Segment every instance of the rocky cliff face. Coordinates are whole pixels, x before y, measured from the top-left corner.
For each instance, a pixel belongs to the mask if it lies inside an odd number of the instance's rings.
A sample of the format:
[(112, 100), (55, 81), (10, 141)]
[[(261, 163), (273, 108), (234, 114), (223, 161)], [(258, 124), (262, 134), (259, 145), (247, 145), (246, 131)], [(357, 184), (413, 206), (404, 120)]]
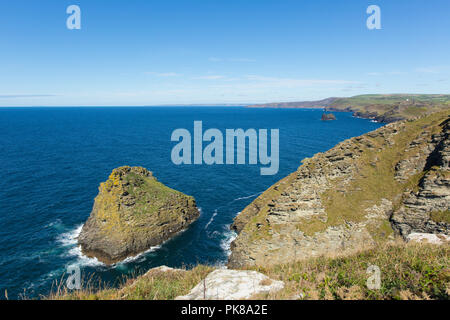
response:
[(232, 253), (229, 260), (229, 267), (277, 264), (327, 254), (346, 254), (394, 238), (396, 233), (405, 237), (412, 232), (426, 232), (449, 234), (450, 177), (449, 168), (449, 121), (448, 110), (412, 120), (392, 123), (370, 133), (344, 141), (325, 153), (320, 153), (309, 159), (305, 159), (299, 169), (270, 188), (243, 210), (234, 221), (232, 228), (238, 232), (238, 236), (231, 246)]
[(200, 215), (196, 206), (194, 198), (167, 187), (160, 183), (146, 168), (125, 166), (113, 170), (107, 181), (100, 184), (99, 193), (95, 199), (94, 206), (90, 216), (81, 231), (78, 241), (84, 254), (90, 257), (95, 257), (108, 265), (122, 260), (129, 256), (133, 256), (161, 243), (186, 227)]
[(395, 178), (399, 181), (403, 181), (413, 174), (420, 172), (421, 175), (416, 188), (403, 194), (403, 200), (398, 208), (394, 213), (391, 220), (395, 229), (405, 237), (411, 233), (438, 233), (449, 234), (450, 214), (449, 209), (450, 201), (450, 118), (441, 123), (442, 131), (434, 134), (425, 129), (416, 139), (411, 142), (407, 148), (411, 152), (410, 157), (404, 159), (397, 164)]
[(444, 110), (450, 108), (450, 95), (434, 94), (436, 95), (410, 94), (370, 94), (366, 95), (359, 95), (351, 97), (333, 98), (329, 98), (318, 101), (291, 102), (285, 103), (273, 103), (253, 105), (247, 106), (253, 108), (326, 108), (327, 111), (343, 112), (352, 112), (354, 116), (365, 118), (372, 119), (378, 122), (389, 123), (408, 119), (412, 119), (416, 117)]

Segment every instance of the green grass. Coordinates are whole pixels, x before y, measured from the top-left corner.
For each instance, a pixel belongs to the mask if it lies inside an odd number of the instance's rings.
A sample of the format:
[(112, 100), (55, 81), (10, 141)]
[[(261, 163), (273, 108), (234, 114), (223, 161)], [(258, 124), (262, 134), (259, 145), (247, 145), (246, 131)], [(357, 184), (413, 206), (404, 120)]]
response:
[(211, 272), (215, 269), (209, 266), (199, 265), (190, 270), (181, 269), (174, 271), (163, 272), (156, 270), (151, 271), (144, 275), (139, 277), (125, 279), (119, 288), (108, 288), (104, 286), (102, 289), (97, 289), (99, 285), (91, 285), (91, 283), (84, 284), (83, 288), (79, 290), (69, 290), (63, 286), (59, 286), (48, 296), (42, 298), (52, 300), (171, 300), (178, 296), (187, 294), (195, 286)]
[(386, 116), (398, 119), (410, 119), (427, 113), (450, 108), (450, 95), (437, 95), (391, 94), (387, 95), (362, 95), (346, 98), (338, 98), (333, 101), (329, 107), (339, 110), (344, 110), (349, 109), (354, 112), (370, 113), (379, 116)]
[[(312, 236), (317, 232), (321, 232), (332, 226), (337, 226), (347, 222), (360, 222), (365, 220), (366, 209), (372, 206), (381, 204), (383, 198), (391, 202), (394, 209), (398, 208), (402, 200), (401, 194), (408, 191), (417, 191), (420, 179), (428, 172), (420, 172), (411, 176), (405, 181), (400, 182), (395, 179), (395, 166), (399, 161), (415, 154), (416, 150), (405, 151), (411, 141), (420, 135), (425, 130), (429, 130), (431, 135), (440, 132), (443, 128), (439, 126), (448, 116), (447, 111), (442, 111), (405, 123), (401, 133), (393, 136), (394, 144), (389, 145), (383, 137), (379, 136), (375, 137), (365, 136), (363, 140), (354, 139), (352, 143), (359, 146), (363, 151), (358, 159), (354, 160), (356, 167), (352, 180), (343, 190), (342, 183), (339, 179), (332, 181), (333, 186), (320, 195), (321, 200), (327, 215), (326, 223), (319, 217), (312, 217), (304, 218), (294, 226), (308, 236)], [(296, 178), (296, 171), (275, 184), (267, 190), (242, 211), (235, 221), (243, 227), (246, 233), (250, 235), (250, 241), (254, 241), (271, 238), (271, 228), (266, 221), (272, 200), (276, 199), (290, 187)], [(368, 226), (368, 230), (375, 240), (386, 238), (394, 232), (386, 219)], [(316, 168), (318, 161), (316, 157), (304, 160), (302, 164), (312, 170)], [(368, 142), (372, 147), (367, 147)]]
[[(325, 192), (321, 196), (328, 218), (326, 223), (316, 219), (301, 224), (297, 227), (309, 235), (319, 231), (324, 231), (327, 227), (339, 225), (347, 221), (359, 222), (364, 219), (365, 209), (374, 205), (380, 205), (382, 199), (386, 199), (392, 202), (394, 207), (398, 206), (402, 199), (397, 196), (417, 187), (419, 179), (425, 173), (421, 172), (412, 176), (406, 182), (397, 182), (394, 177), (395, 172), (394, 167), (397, 162), (408, 157), (410, 153), (416, 153), (415, 149), (408, 152), (404, 151), (412, 140), (427, 128), (435, 133), (440, 129), (439, 125), (445, 117), (445, 113), (437, 113), (413, 122), (406, 123), (405, 128), (402, 132), (394, 137), (394, 144), (390, 146), (386, 145), (383, 137), (368, 138), (374, 147), (370, 149), (363, 147), (364, 151), (361, 156), (356, 162), (357, 169), (351, 183), (345, 188), (346, 192), (339, 192), (340, 181), (333, 182), (336, 188), (331, 188)], [(384, 223), (378, 226), (373, 226), (369, 231), (375, 237), (382, 238), (383, 234), (388, 235), (392, 233), (392, 228)], [(379, 159), (375, 165), (370, 165), (375, 157)]]
[(254, 105), (249, 107), (298, 108), (306, 108), (310, 107), (319, 108), (327, 108), (336, 111), (350, 111), (355, 113), (359, 116), (368, 117), (374, 117), (381, 121), (390, 122), (402, 119), (409, 119), (429, 113), (445, 109), (450, 109), (450, 95), (438, 94), (368, 94), (350, 97), (336, 98), (329, 98), (318, 101), (308, 101), (281, 103), (273, 103)]
[(124, 187), (127, 193), (134, 198), (135, 204), (133, 211), (135, 216), (145, 215), (158, 212), (169, 203), (177, 201), (184, 198), (189, 201), (193, 201), (193, 198), (178, 191), (170, 188), (161, 183), (155, 177), (143, 177), (135, 173), (131, 172), (125, 176), (124, 181), (125, 182)]
[(338, 105), (352, 105), (359, 106), (382, 105), (389, 106), (394, 105), (398, 103), (407, 102), (425, 103), (433, 105), (449, 103), (450, 99), (450, 95), (431, 95), (409, 94), (368, 94), (366, 95), (360, 95), (347, 98), (338, 98), (332, 103)]
[[(439, 246), (422, 244), (406, 244), (400, 242), (393, 244), (386, 244), (344, 257), (320, 257), (288, 264), (284, 264), (267, 267), (253, 267), (248, 269), (259, 271), (273, 279), (284, 281), (285, 287), (280, 291), (274, 293), (255, 295), (254, 299), (368, 299), (439, 299), (448, 300), (450, 292), (450, 272), (449, 263), (450, 245)], [(169, 300), (181, 295), (187, 294), (190, 290), (204, 279), (215, 268), (207, 266), (200, 265), (190, 270), (162, 272), (155, 270), (149, 272), (143, 276), (126, 280), (119, 288), (104, 288), (96, 291), (95, 286), (86, 286), (81, 290), (71, 291), (60, 287), (44, 299), (72, 300), (96, 300), (101, 299), (112, 300)], [(367, 280), (370, 275), (366, 271), (371, 264), (380, 267), (381, 284), (380, 289), (368, 289)]]
[(430, 218), (434, 221), (440, 223), (445, 223), (450, 224), (450, 210), (445, 210), (447, 211), (437, 211), (433, 212), (430, 214)]
[[(395, 244), (397, 245), (385, 245), (345, 257), (330, 258), (324, 257), (266, 268), (262, 267), (252, 268), (263, 273), (274, 279), (285, 281), (285, 288), (279, 292), (255, 296), (255, 299), (361, 299), (443, 299), (448, 300), (450, 291), (449, 246), (417, 245)], [(367, 287), (367, 280), (370, 275), (366, 271), (370, 265), (379, 266), (381, 273), (381, 286), (379, 290), (372, 290)]]

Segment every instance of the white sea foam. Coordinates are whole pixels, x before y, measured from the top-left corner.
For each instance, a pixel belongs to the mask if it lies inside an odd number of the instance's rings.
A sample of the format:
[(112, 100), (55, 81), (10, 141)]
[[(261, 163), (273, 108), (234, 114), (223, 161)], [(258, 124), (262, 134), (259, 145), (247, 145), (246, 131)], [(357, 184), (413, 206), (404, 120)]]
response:
[(159, 244), (158, 246), (154, 246), (149, 248), (149, 249), (134, 256), (132, 256), (128, 257), (121, 261), (116, 263), (115, 265), (122, 264), (126, 264), (128, 263), (137, 261), (140, 258), (146, 254), (157, 250), (161, 248), (161, 247)]
[(101, 262), (96, 258), (91, 258), (84, 255), (81, 250), (81, 246), (75, 246), (69, 250), (68, 255), (68, 256), (72, 256), (77, 258), (77, 260), (73, 263), (68, 266), (78, 266), (80, 267), (85, 266), (89, 266), (93, 267), (98, 266), (105, 266), (105, 264)]
[(75, 228), (75, 229), (65, 233), (61, 234), (58, 238), (58, 242), (62, 244), (64, 246), (71, 246), (76, 244), (77, 243), (77, 239), (82, 230), (83, 224), (80, 225)]
[(206, 225), (204, 229), (206, 230), (211, 223), (214, 219), (218, 213), (217, 209), (216, 209), (213, 214), (212, 216)]
[[(100, 261), (96, 258), (90, 258), (83, 254), (81, 250), (81, 246), (78, 245), (77, 240), (78, 237), (81, 232), (83, 225), (81, 225), (72, 230), (62, 234), (58, 237), (58, 242), (62, 244), (63, 246), (68, 248), (66, 255), (70, 257), (75, 257), (78, 259), (73, 263), (68, 266), (89, 266), (93, 267), (98, 266), (105, 266), (105, 264)], [(138, 260), (142, 256), (147, 253), (154, 251), (160, 248), (160, 246), (154, 246), (144, 252), (140, 253), (135, 256), (131, 256), (113, 265), (114, 266), (118, 264), (124, 264)]]
[(223, 234), (224, 235), (224, 239), (221, 240), (220, 245), (220, 246), (225, 253), (226, 253), (227, 257), (230, 256), (231, 252), (230, 247), (232, 242), (236, 239), (237, 235), (237, 233), (230, 229), (230, 225), (225, 225), (227, 226), (223, 226), (227, 229), (226, 230)]
[(247, 199), (258, 196), (263, 193), (261, 192), (254, 194), (248, 196), (242, 197), (237, 198), (232, 201), (244, 200), (242, 199)]
[(82, 254), (81, 247), (77, 244), (77, 239), (82, 230), (83, 224), (81, 224), (74, 229), (68, 232), (64, 233), (59, 236), (57, 240), (62, 246), (67, 248), (68, 250), (66, 254), (69, 257), (75, 257), (78, 259), (73, 263), (68, 266), (100, 266), (104, 264), (95, 258), (90, 258)]

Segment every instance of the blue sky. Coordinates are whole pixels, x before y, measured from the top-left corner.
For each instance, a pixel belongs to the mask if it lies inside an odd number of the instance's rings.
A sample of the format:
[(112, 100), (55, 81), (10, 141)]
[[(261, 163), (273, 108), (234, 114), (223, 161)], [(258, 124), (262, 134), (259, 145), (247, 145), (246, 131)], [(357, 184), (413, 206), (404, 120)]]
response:
[[(0, 106), (69, 106), (197, 104), (246, 103), (319, 99), (331, 96), (349, 96), (367, 93), (450, 93), (450, 0), (375, 0), (371, 1), (279, 0), (183, 0), (139, 0), (121, 1), (117, 0), (51, 1), (0, 0)], [(381, 8), (382, 30), (369, 30), (366, 26), (366, 8), (374, 3)], [(81, 7), (81, 30), (67, 30), (66, 25), (66, 8), (73, 3)]]

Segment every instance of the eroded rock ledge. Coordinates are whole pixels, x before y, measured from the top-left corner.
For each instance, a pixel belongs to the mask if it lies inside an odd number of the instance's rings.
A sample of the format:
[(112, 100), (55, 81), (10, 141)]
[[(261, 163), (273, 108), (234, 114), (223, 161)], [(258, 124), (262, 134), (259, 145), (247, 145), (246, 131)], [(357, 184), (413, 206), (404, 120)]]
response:
[(392, 123), (370, 133), (344, 141), (325, 153), (320, 153), (309, 159), (305, 159), (299, 169), (270, 188), (243, 210), (234, 221), (232, 228), (239, 234), (231, 246), (232, 253), (229, 260), (229, 267), (278, 264), (322, 255), (346, 254), (375, 245), (381, 241), (389, 241), (398, 233), (406, 239), (411, 232), (449, 234), (450, 175), (449, 166), (450, 153), (449, 148), (449, 119), (448, 110), (411, 120)]
[(200, 215), (196, 206), (194, 198), (167, 187), (161, 183), (146, 168), (125, 166), (113, 170), (107, 181), (100, 184), (99, 193), (95, 199), (93, 209), (79, 236), (78, 241), (84, 254), (90, 257), (94, 257), (107, 264), (112, 264), (147, 250), (164, 242), (178, 232), (184, 229)]

